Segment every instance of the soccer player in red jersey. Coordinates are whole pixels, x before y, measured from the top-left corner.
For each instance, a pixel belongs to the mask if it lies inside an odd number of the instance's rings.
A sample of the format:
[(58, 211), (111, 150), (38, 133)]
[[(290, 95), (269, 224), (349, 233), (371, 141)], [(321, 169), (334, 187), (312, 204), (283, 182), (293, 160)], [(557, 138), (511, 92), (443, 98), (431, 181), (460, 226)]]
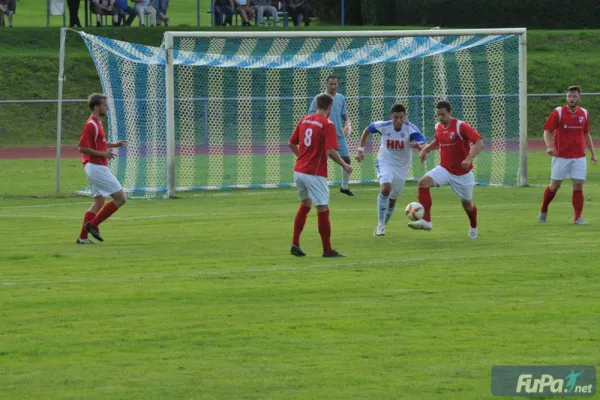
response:
[(451, 103), (442, 100), (437, 103), (436, 110), (439, 123), (435, 124), (435, 139), (420, 151), (419, 157), (423, 163), (429, 152), (439, 149), (441, 158), (440, 165), (428, 172), (418, 181), (418, 199), (424, 208), (424, 218), (408, 224), (412, 229), (432, 230), (431, 215), (432, 201), (430, 191), (431, 186), (441, 186), (449, 184), (454, 192), (460, 197), (462, 205), (470, 221), (470, 229), (468, 235), (469, 239), (476, 239), (478, 235), (477, 222), (477, 207), (472, 203), (473, 188), (475, 183), (472, 171), (473, 161), (482, 149), (484, 145), (481, 136), (475, 129), (465, 122), (451, 116)]
[(305, 225), (308, 214), (314, 201), (318, 215), (318, 228), (323, 247), (323, 257), (345, 257), (332, 248), (330, 240), (331, 230), (328, 205), (329, 199), (329, 188), (327, 182), (327, 160), (329, 156), (344, 169), (347, 174), (351, 174), (352, 168), (342, 159), (337, 151), (338, 145), (335, 126), (328, 118), (333, 104), (333, 98), (328, 94), (321, 94), (316, 97), (316, 113), (303, 117), (299, 122), (289, 140), (289, 146), (297, 158), (294, 168), (294, 177), (298, 190), (301, 205), (297, 212), (294, 223), (294, 229), (291, 250), (291, 254), (298, 257), (307, 255), (300, 249), (300, 236)]
[(548, 155), (552, 157), (551, 170), (551, 183), (545, 190), (538, 222), (543, 223), (547, 222), (548, 207), (560, 187), (563, 180), (571, 177), (573, 186), (572, 203), (574, 210), (574, 225), (587, 225), (581, 217), (584, 204), (583, 185), (586, 178), (587, 167), (585, 151), (586, 146), (591, 153), (590, 162), (596, 165), (597, 159), (592, 139), (590, 133), (589, 116), (587, 110), (578, 106), (581, 96), (581, 90), (579, 86), (570, 86), (567, 91), (567, 104), (553, 110), (543, 126), (544, 132), (544, 138)]
[[(88, 97), (88, 104), (92, 113), (85, 125), (78, 146), (79, 152), (83, 154), (82, 161), (93, 199), (92, 205), (85, 214), (82, 228), (76, 244), (94, 244), (88, 237), (88, 232), (98, 240), (104, 241), (97, 227), (127, 202), (124, 193), (120, 184), (108, 167), (108, 160), (117, 156), (107, 149), (123, 147), (127, 142), (122, 140), (115, 143), (107, 143), (105, 132), (102, 125), (101, 118), (107, 115), (107, 109), (106, 96), (95, 93)], [(106, 196), (112, 197), (113, 201), (104, 205)]]

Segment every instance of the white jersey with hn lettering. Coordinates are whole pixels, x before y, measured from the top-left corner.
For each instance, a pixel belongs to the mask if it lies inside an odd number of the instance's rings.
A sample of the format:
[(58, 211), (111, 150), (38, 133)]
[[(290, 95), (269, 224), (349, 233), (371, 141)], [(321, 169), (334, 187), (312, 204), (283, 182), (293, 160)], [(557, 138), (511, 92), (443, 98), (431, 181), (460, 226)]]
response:
[(395, 174), (399, 174), (403, 179), (407, 179), (412, 160), (412, 149), (409, 142), (425, 143), (426, 141), (424, 137), (418, 128), (410, 122), (406, 121), (399, 130), (395, 129), (391, 120), (387, 121), (379, 121), (371, 123), (367, 129), (370, 134), (381, 134), (381, 142), (377, 160), (377, 171), (386, 170)]

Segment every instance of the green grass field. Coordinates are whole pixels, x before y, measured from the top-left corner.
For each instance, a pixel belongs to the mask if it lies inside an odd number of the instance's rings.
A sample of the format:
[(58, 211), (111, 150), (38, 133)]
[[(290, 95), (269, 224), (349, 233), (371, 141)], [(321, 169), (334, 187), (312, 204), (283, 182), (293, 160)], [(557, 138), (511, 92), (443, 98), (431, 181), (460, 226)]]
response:
[[(53, 195), (53, 160), (0, 160), (0, 167), (11, 178), (3, 181), (0, 206), (0, 381), (3, 399), (352, 399), (490, 399), (490, 367), (500, 364), (548, 365), (595, 364), (600, 358), (598, 345), (600, 282), (595, 276), (598, 255), (600, 170), (590, 166), (584, 215), (590, 226), (572, 226), (569, 186), (564, 187), (551, 206), (549, 224), (536, 223), (542, 188), (475, 188), (475, 200), (480, 210), (480, 239), (467, 240), (467, 220), (450, 188), (433, 190), (433, 232), (408, 231), (401, 209), (391, 220), (386, 237), (374, 238), (377, 186), (357, 186), (354, 199), (331, 190), (333, 245), (349, 256), (345, 259), (322, 260), (314, 210), (310, 214), (301, 244), (309, 256), (300, 260), (287, 255), (296, 203), (294, 189), (190, 193), (177, 200), (132, 200), (101, 228), (106, 242), (95, 246), (74, 245), (87, 198), (23, 198)], [(68, 194), (85, 185), (78, 160), (63, 160), (63, 193)], [(530, 153), (530, 180), (541, 185), (547, 181), (549, 161), (545, 154)], [(399, 200), (399, 207), (417, 198), (415, 185), (410, 183)]]

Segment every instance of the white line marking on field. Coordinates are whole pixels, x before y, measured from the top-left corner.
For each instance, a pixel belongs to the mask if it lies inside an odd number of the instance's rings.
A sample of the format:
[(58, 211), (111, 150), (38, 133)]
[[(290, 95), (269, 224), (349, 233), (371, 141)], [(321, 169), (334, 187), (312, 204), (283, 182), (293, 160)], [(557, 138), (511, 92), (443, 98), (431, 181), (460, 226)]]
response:
[(38, 208), (47, 207), (64, 206), (77, 205), (86, 204), (90, 205), (91, 203), (91, 198), (90, 201), (82, 202), (62, 203), (46, 204), (34, 205), (12, 206), (0, 206), (0, 209), (12, 209), (31, 208)]
[[(175, 218), (190, 218), (232, 216), (273, 215), (294, 215), (295, 210), (293, 206), (288, 210), (273, 211), (243, 212), (216, 212), (175, 214), (151, 215), (128, 217), (112, 217), (111, 220), (118, 221), (128, 221)], [(0, 214), (0, 218), (34, 219), (38, 218), (49, 219), (63, 219), (67, 220), (83, 218), (79, 216), (61, 216), (26, 214)], [(462, 217), (463, 214), (459, 207), (444, 206), (435, 209), (434, 216), (442, 218), (457, 218), (457, 213)], [(515, 204), (511, 203), (509, 204), (477, 205), (478, 209), (501, 209), (517, 207), (532, 207), (539, 206), (539, 203), (525, 203)], [(342, 213), (371, 212), (376, 213), (376, 207), (371, 208), (351, 209), (341, 209), (331, 208), (332, 214)], [(553, 205), (567, 205), (572, 203), (566, 203), (554, 202)], [(398, 205), (397, 212), (400, 216), (402, 211)], [(533, 219), (537, 217), (536, 213), (533, 213)]]
[[(344, 267), (379, 265), (388, 263), (393, 264), (407, 264), (420, 262), (437, 261), (448, 261), (481, 258), (481, 254), (474, 254), (470, 255), (441, 256), (437, 257), (424, 257), (393, 259), (385, 259), (364, 261), (329, 263), (324, 263), (301, 266), (279, 266), (264, 268), (242, 268), (238, 270), (208, 271), (202, 271), (191, 273), (163, 274), (128, 276), (117, 276), (101, 278), (85, 279), (76, 279), (45, 281), (21, 282), (2, 282), (1, 284), (5, 286), (34, 285), (66, 284), (75, 283), (87, 283), (121, 281), (152, 279), (188, 278), (251, 273), (291, 271), (311, 270)], [(504, 257), (508, 258), (559, 255), (568, 255), (595, 254), (600, 253), (600, 249), (595, 250), (568, 250), (536, 252), (514, 252), (494, 253), (488, 254), (485, 256), (499, 258)]]

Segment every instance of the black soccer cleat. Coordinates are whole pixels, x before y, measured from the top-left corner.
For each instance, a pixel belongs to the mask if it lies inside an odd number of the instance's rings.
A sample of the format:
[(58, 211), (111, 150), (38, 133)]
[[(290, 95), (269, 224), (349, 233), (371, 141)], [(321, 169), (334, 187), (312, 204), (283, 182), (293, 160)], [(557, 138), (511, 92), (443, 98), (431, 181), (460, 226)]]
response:
[(323, 257), (328, 258), (337, 258), (346, 257), (346, 256), (340, 253), (335, 250), (333, 252), (329, 253), (323, 253)]
[(353, 197), (351, 196), (355, 196), (353, 192), (348, 188), (345, 189), (341, 188), (340, 187), (340, 192), (347, 195)]
[(298, 257), (302, 257), (306, 256), (306, 253), (305, 253), (301, 250), (299, 246), (293, 245), (291, 247), (290, 254), (295, 256)]
[(90, 222), (87, 222), (84, 227), (91, 235), (99, 241), (103, 241), (103, 238), (100, 233), (97, 227), (92, 226)]

